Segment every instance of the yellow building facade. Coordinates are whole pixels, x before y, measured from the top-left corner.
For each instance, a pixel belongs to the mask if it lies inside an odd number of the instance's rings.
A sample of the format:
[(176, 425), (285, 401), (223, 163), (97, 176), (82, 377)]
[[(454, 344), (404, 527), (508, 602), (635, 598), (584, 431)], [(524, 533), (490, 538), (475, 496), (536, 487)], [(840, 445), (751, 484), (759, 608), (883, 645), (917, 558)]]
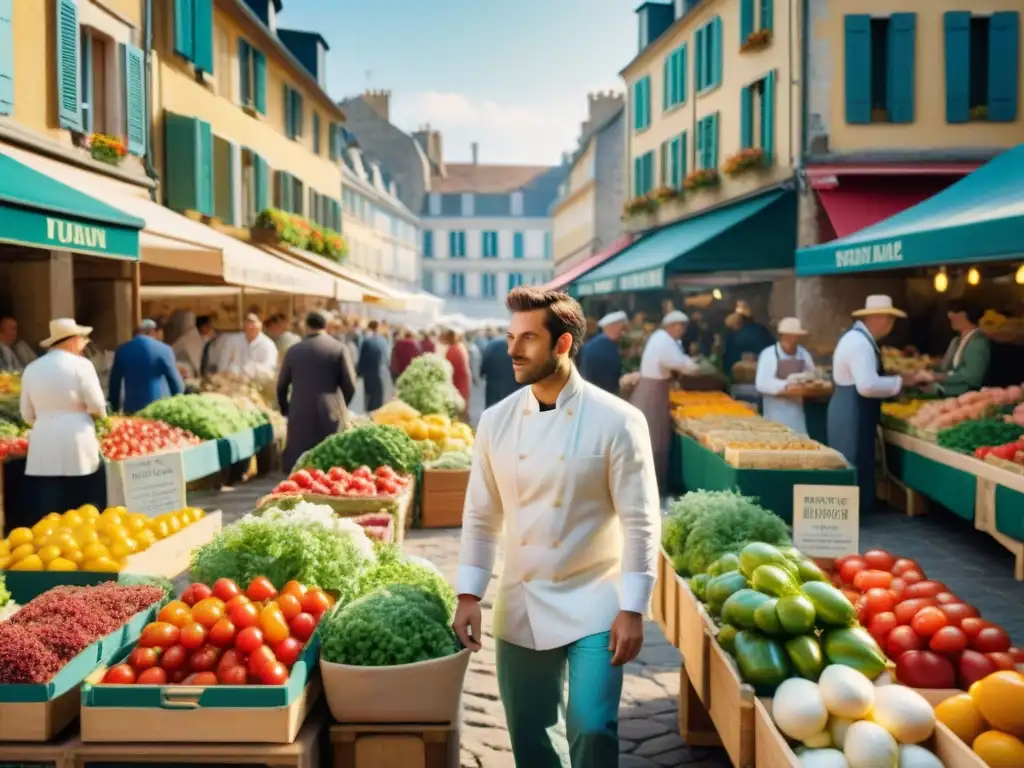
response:
[(563, 271), (592, 253), (597, 237), (597, 203), (595, 169), (596, 143), (590, 140), (583, 151), (578, 153), (573, 159), (557, 200), (552, 210), (553, 259), (556, 274)]

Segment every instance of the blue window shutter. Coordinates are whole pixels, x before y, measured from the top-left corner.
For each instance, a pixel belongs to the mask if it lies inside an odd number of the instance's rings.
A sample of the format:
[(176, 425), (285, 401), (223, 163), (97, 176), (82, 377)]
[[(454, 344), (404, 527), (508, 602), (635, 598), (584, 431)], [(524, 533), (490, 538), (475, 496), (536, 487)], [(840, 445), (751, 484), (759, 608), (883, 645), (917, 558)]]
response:
[(760, 4), (760, 30), (773, 30), (773, 17), (774, 15), (773, 0), (759, 0)]
[(423, 233), (423, 254), (425, 258), (433, 258), (433, 230), (425, 230)]
[(192, 0), (194, 4), (194, 20), (193, 33), (194, 37), (193, 50), (193, 60), (196, 70), (209, 73), (214, 73), (213, 28), (213, 0)]
[(722, 79), (723, 69), (723, 25), (720, 17), (715, 17), (712, 21), (712, 49), (713, 53), (712, 64), (712, 76), (710, 85), (715, 86), (720, 85)]
[(711, 146), (709, 152), (710, 168), (717, 168), (718, 164), (719, 125), (719, 114), (717, 113), (709, 117), (710, 139)]
[(187, 60), (192, 61), (195, 55), (194, 36), (194, 23), (195, 19), (194, 8), (194, 0), (174, 0), (174, 52)]
[(755, 30), (755, 8), (754, 4), (755, 0), (740, 0), (740, 46), (744, 45)]
[(914, 121), (915, 111), (915, 81), (916, 77), (915, 60), (916, 14), (912, 13), (893, 13), (890, 18), (888, 37), (887, 108), (892, 123), (909, 123)]
[(705, 28), (697, 28), (695, 35), (695, 53), (694, 57), (695, 67), (695, 91), (699, 92), (703, 87), (704, 70), (705, 70), (703, 59), (705, 46), (704, 41), (704, 34)]
[(57, 74), (59, 109), (59, 127), (79, 131), (83, 130), (79, 71), (80, 51), (80, 36), (78, 20), (78, 10), (75, 0), (57, 0)]
[(946, 82), (946, 118), (948, 123), (960, 123), (967, 122), (969, 118), (970, 86), (970, 27), (971, 13), (966, 11), (951, 11), (944, 14)]
[[(93, 131), (95, 110), (92, 108), (86, 109), (85, 105), (91, 105), (93, 100), (93, 51), (92, 47), (93, 39), (91, 34), (80, 35), (80, 56), (82, 75), (80, 86), (82, 90), (80, 98), (83, 104), (82, 113), (82, 131), (90, 135)], [(119, 44), (119, 52), (123, 59), (123, 45)]]
[(252, 49), (252, 71), (253, 105), (257, 112), (266, 116), (267, 106), (267, 74), (266, 59), (263, 53), (256, 49)]
[(699, 170), (705, 167), (705, 154), (704, 150), (705, 138), (705, 120), (701, 119), (697, 121), (696, 130), (696, 140), (695, 144), (696, 158), (696, 165)]
[(0, 115), (9, 115), (13, 113), (14, 101), (14, 67), (13, 44), (13, 17), (12, 0), (0, 0)]
[(846, 15), (844, 27), (845, 49), (844, 61), (845, 71), (845, 107), (847, 124), (866, 124), (871, 122), (871, 36), (870, 32), (871, 16), (864, 14)]
[(137, 156), (144, 156), (146, 149), (147, 119), (145, 81), (145, 63), (143, 51), (135, 46), (125, 45), (125, 83), (127, 148), (130, 153)]
[(1020, 70), (1020, 22), (1019, 13), (1015, 11), (993, 13), (990, 20), (988, 106), (987, 117), (989, 121), (1002, 122), (1012, 122), (1017, 119)]
[(258, 154), (252, 153), (253, 167), (253, 178), (255, 209), (258, 214), (270, 207), (270, 174), (268, 165), (265, 159)]
[(253, 51), (248, 42), (244, 38), (239, 38), (237, 43), (238, 51), (239, 73), (239, 103), (244, 106), (251, 105), (253, 96), (252, 91), (252, 55)]
[(677, 61), (676, 78), (678, 85), (678, 96), (679, 103), (685, 103), (687, 96), (687, 62), (688, 46), (684, 43), (679, 49), (679, 53)]
[(761, 118), (761, 144), (764, 154), (765, 165), (772, 164), (774, 156), (775, 122), (776, 88), (776, 73), (773, 69), (766, 77), (764, 83), (761, 106), (762, 113)]
[(208, 216), (214, 216), (214, 182), (213, 159), (213, 137), (211, 124), (203, 121), (198, 121), (199, 190), (200, 207), (196, 210)]
[(752, 93), (750, 87), (743, 87), (740, 94), (741, 109), (740, 132), (740, 143), (742, 150), (753, 146), (753, 127), (752, 104)]
[(667, 111), (672, 104), (671, 95), (671, 91), (674, 86), (672, 64), (674, 53), (665, 57), (663, 61), (663, 111)]

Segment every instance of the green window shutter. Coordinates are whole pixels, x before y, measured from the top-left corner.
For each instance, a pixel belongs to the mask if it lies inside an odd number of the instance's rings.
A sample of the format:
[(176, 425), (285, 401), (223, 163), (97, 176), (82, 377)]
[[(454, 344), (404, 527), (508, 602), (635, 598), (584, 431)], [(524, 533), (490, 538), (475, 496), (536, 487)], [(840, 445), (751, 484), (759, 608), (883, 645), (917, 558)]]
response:
[(741, 109), (740, 132), (740, 144), (742, 149), (753, 147), (753, 127), (752, 104), (752, 92), (750, 87), (742, 87), (740, 95)]
[(718, 164), (719, 123), (719, 115), (716, 113), (708, 117), (709, 123), (710, 146), (709, 153), (709, 168), (717, 168)]
[(127, 146), (130, 153), (137, 156), (145, 155), (146, 149), (147, 119), (145, 81), (145, 63), (143, 51), (135, 46), (125, 45), (125, 89)]
[(187, 60), (192, 61), (195, 55), (194, 36), (194, 24), (195, 20), (194, 5), (194, 0), (174, 0), (174, 52)]
[(909, 123), (914, 121), (915, 111), (915, 57), (916, 13), (894, 13), (890, 18), (888, 37), (887, 105), (890, 119), (893, 123)]
[[(93, 38), (91, 34), (80, 35), (80, 59), (83, 71), (83, 76), (81, 85), (82, 91), (80, 98), (83, 104), (91, 104), (93, 97), (93, 47)], [(82, 112), (82, 132), (90, 135), (93, 131), (94, 119), (94, 109), (86, 109), (83, 105)], [(123, 63), (123, 45), (119, 44), (119, 52)]]
[(331, 122), (328, 127), (329, 157), (331, 161), (336, 161), (338, 158), (337, 128), (336, 123)]
[(57, 0), (57, 74), (59, 109), (59, 127), (79, 131), (83, 130), (79, 71), (78, 69), (80, 58), (80, 37), (78, 19), (78, 10), (75, 0)]
[(695, 91), (700, 92), (704, 86), (704, 76), (705, 68), (703, 59), (705, 47), (705, 28), (697, 28), (695, 35)]
[(318, 155), (320, 154), (320, 118), (318, 112), (314, 112), (312, 119), (312, 134), (313, 152)]
[(960, 123), (967, 122), (969, 118), (970, 96), (970, 27), (971, 13), (966, 11), (951, 11), (944, 13), (946, 96), (946, 118), (948, 123)]
[(270, 207), (270, 171), (266, 160), (257, 154), (252, 153), (253, 167), (253, 174), (254, 198), (256, 213), (258, 214)]
[(239, 37), (238, 44), (239, 78), (239, 101), (241, 105), (246, 106), (251, 105), (253, 97), (252, 90), (252, 66), (253, 50), (245, 39)]
[(293, 94), (293, 101), (295, 113), (294, 122), (296, 137), (302, 137), (304, 130), (304, 102), (302, 94), (298, 91), (294, 89)]
[(200, 129), (198, 119), (172, 113), (164, 113), (164, 134), (165, 170), (164, 174), (166, 205), (176, 211), (200, 210), (202, 203), (200, 193), (201, 170)]
[(213, 21), (213, 0), (193, 0), (194, 6), (194, 21), (193, 32), (194, 36), (193, 51), (193, 60), (196, 70), (212, 74), (214, 70)]
[(253, 47), (252, 52), (252, 86), (253, 92), (252, 96), (254, 109), (261, 114), (266, 115), (267, 109), (267, 74), (266, 59), (263, 53)]
[(774, 159), (775, 121), (776, 89), (776, 73), (773, 69), (765, 78), (761, 106), (761, 143), (764, 154), (764, 161), (766, 165), (772, 163)]
[(866, 124), (871, 122), (871, 16), (864, 14), (846, 16), (844, 22), (845, 110), (846, 122), (852, 124)]
[(680, 154), (680, 168), (679, 173), (680, 187), (688, 172), (688, 148), (687, 133), (683, 132), (679, 137), (680, 145), (679, 156)]
[(213, 137), (211, 124), (203, 121), (198, 121), (199, 133), (198, 137), (199, 161), (199, 195), (200, 207), (196, 210), (208, 216), (214, 216), (214, 186), (213, 155)]
[(672, 106), (672, 89), (674, 88), (672, 63), (674, 52), (665, 57), (663, 61), (663, 111), (667, 111)]
[(774, 13), (773, 0), (759, 0), (760, 4), (760, 30), (766, 30), (770, 31), (773, 29)]
[(284, 123), (285, 133), (288, 138), (294, 138), (295, 134), (294, 129), (291, 90), (287, 84), (282, 85)]
[(13, 17), (12, 0), (0, 0), (0, 115), (9, 115), (13, 113), (14, 99), (14, 67), (13, 44)]
[(754, 4), (755, 0), (740, 0), (740, 46), (745, 45), (748, 39), (755, 30), (755, 8)]
[(989, 121), (1000, 122), (1012, 122), (1017, 119), (1020, 70), (1020, 22), (1019, 13), (1015, 11), (993, 13), (990, 20), (989, 37), (989, 72), (987, 117)]
[(705, 142), (705, 120), (701, 119), (697, 121), (696, 130), (696, 141), (695, 145), (696, 157), (696, 163), (697, 169), (703, 169), (705, 166), (705, 152), (704, 148)]
[(641, 175), (641, 160), (639, 156), (634, 158), (633, 165), (633, 188), (634, 198), (639, 197), (643, 194), (641, 191), (642, 182)]
[(717, 86), (721, 84), (723, 69), (723, 25), (720, 17), (715, 17), (711, 23), (711, 35), (712, 43), (710, 47), (713, 53), (711, 71), (712, 72), (710, 86)]
[(687, 94), (687, 62), (688, 46), (684, 43), (679, 49), (676, 64), (676, 81), (678, 85), (678, 102), (682, 104), (686, 102)]

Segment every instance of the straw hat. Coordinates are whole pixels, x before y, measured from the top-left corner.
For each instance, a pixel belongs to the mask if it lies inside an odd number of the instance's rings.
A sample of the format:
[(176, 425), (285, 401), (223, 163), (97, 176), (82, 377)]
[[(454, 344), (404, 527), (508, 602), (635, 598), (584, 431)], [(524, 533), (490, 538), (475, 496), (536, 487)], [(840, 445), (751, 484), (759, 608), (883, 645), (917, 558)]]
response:
[(855, 311), (851, 313), (853, 317), (864, 317), (876, 315), (886, 315), (898, 318), (907, 318), (907, 313), (894, 307), (891, 297), (887, 295), (871, 295), (866, 298), (865, 308)]
[(61, 341), (74, 337), (87, 337), (93, 332), (93, 327), (78, 325), (73, 318), (59, 318), (49, 321), (49, 336), (39, 343), (42, 348), (48, 348)]
[(673, 310), (664, 316), (661, 322), (662, 327), (679, 323), (688, 323), (690, 318), (684, 313), (677, 310)]
[(802, 336), (807, 335), (807, 331), (803, 328), (799, 318), (793, 317), (786, 317), (780, 321), (777, 328), (777, 332), (779, 336), (788, 335)]

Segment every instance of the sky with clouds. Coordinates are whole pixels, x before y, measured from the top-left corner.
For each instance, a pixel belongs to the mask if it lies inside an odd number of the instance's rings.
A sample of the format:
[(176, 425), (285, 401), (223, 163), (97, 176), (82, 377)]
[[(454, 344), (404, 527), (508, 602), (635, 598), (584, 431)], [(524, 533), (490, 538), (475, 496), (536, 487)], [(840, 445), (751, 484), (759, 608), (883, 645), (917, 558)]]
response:
[(278, 26), (318, 31), (328, 42), (328, 91), (340, 100), (369, 88), (391, 90), (391, 122), (409, 132), (426, 122), (443, 133), (445, 160), (464, 163), (470, 159), (472, 142), (479, 142), (482, 163), (558, 164), (563, 152), (573, 149), (586, 113), (587, 92), (624, 88), (618, 73), (637, 50), (636, 0), (519, 0), (510, 3), (499, 0), (284, 0)]

